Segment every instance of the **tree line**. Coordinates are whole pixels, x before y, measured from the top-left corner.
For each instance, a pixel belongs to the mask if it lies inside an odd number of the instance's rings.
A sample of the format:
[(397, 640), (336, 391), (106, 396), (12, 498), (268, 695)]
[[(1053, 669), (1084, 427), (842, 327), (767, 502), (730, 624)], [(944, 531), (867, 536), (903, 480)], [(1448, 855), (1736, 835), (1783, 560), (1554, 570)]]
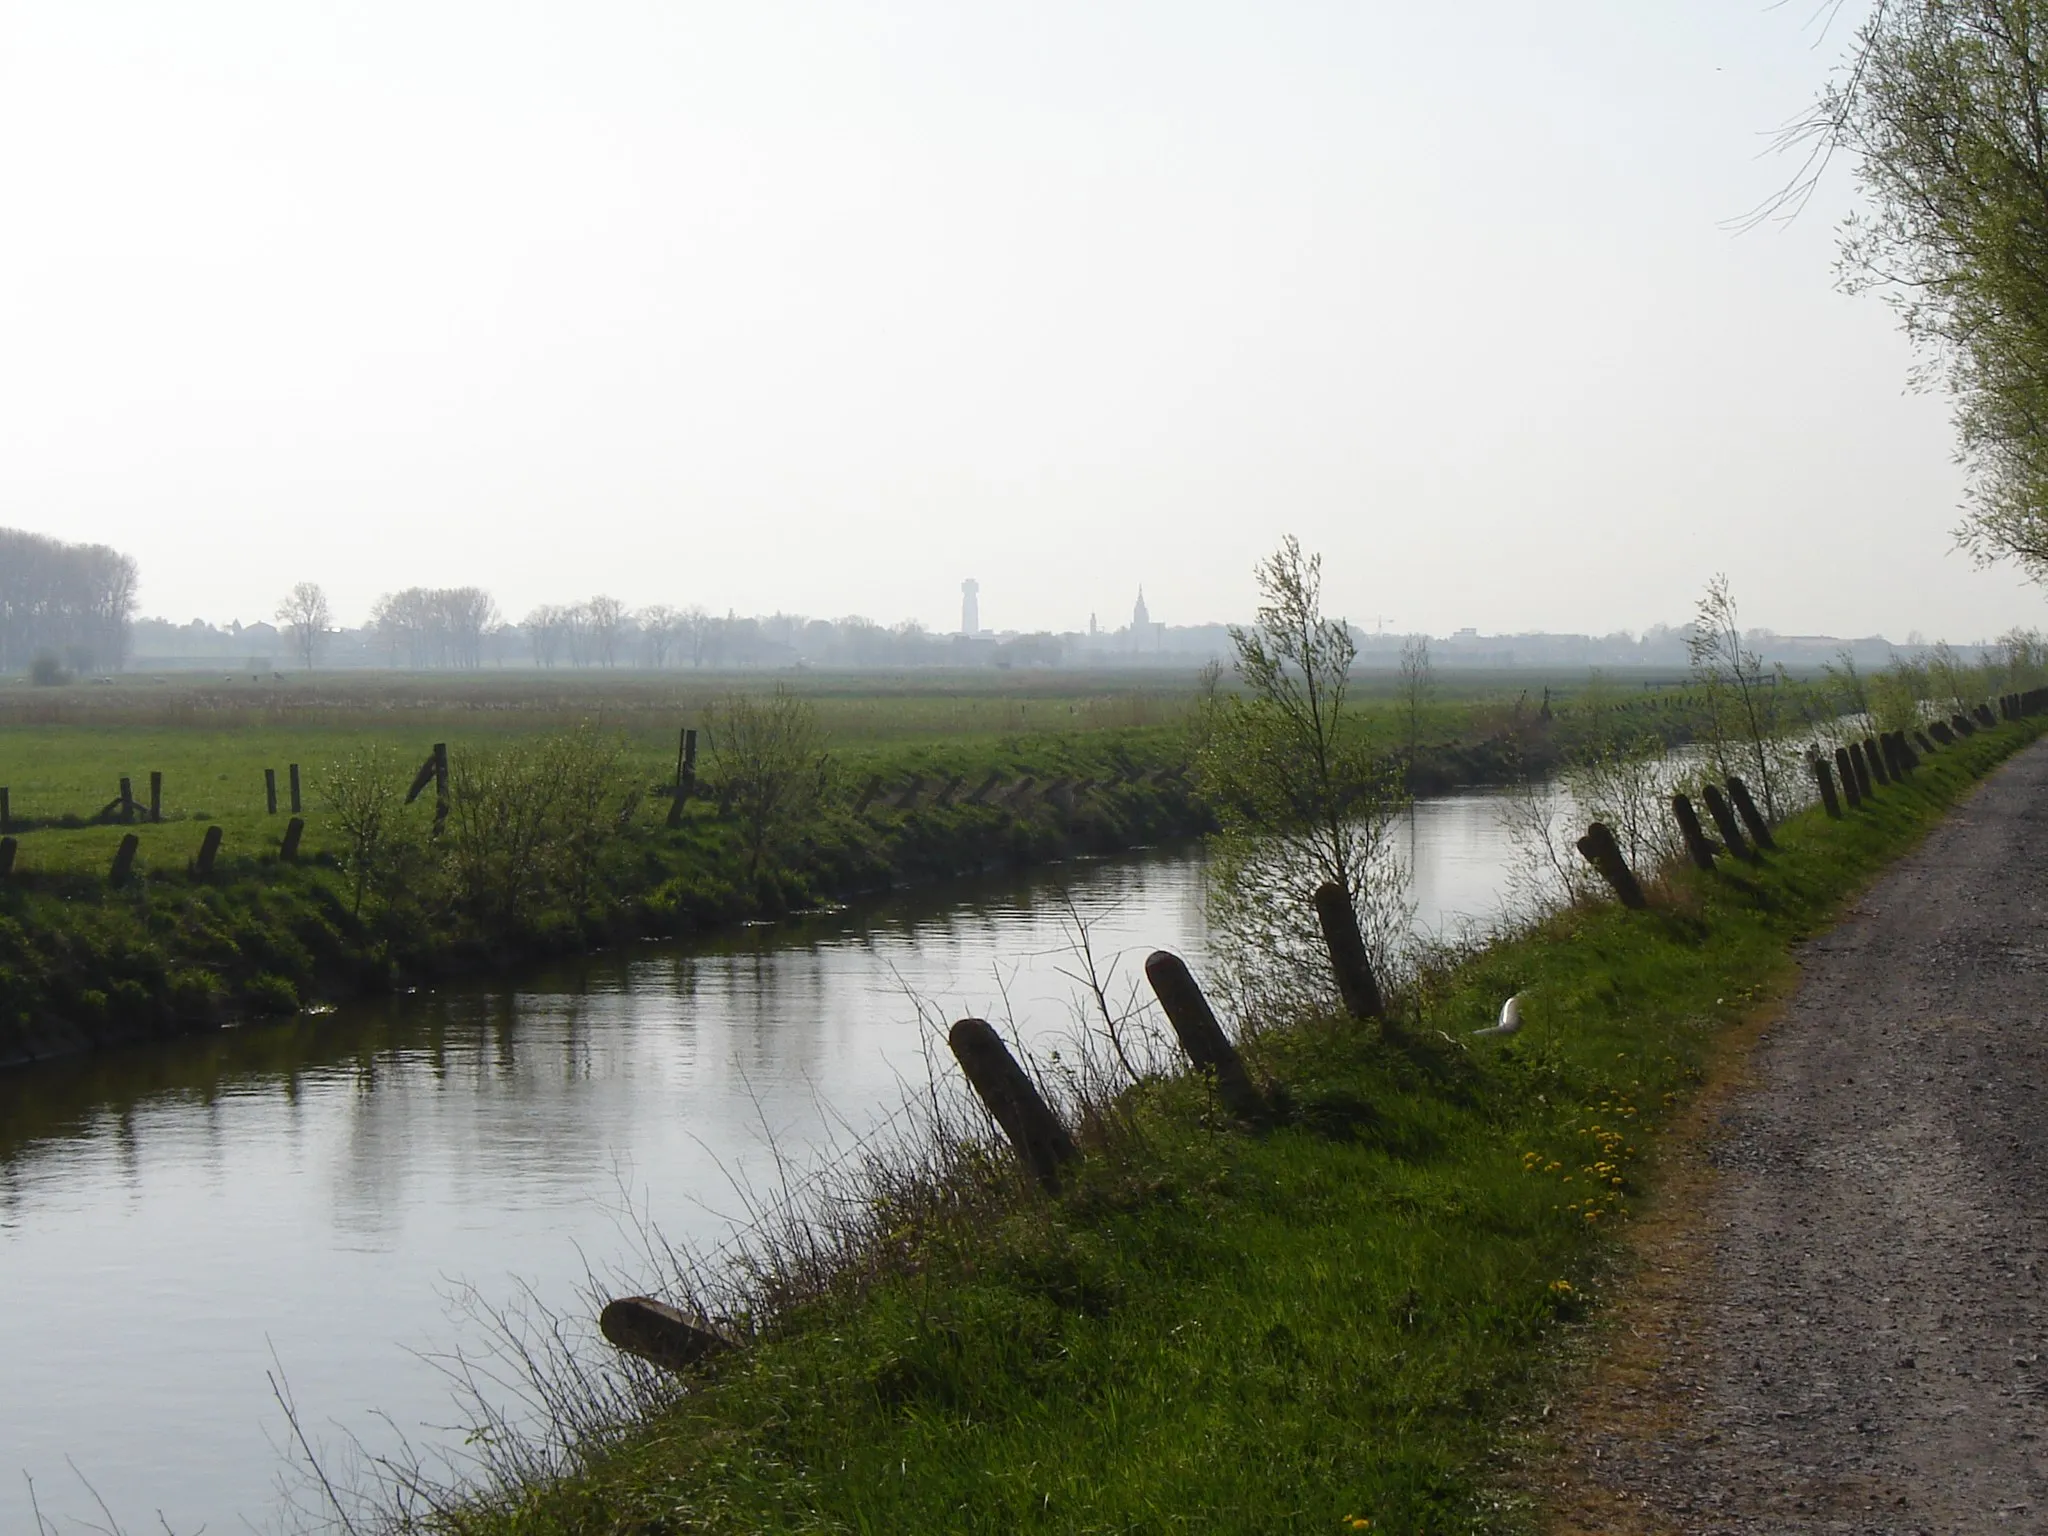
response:
[(96, 671), (119, 669), (127, 655), (131, 622), (137, 606), (138, 568), (131, 557), (105, 546), (72, 544), (25, 531), (0, 528), (0, 671), (32, 670), (53, 680), (61, 670)]

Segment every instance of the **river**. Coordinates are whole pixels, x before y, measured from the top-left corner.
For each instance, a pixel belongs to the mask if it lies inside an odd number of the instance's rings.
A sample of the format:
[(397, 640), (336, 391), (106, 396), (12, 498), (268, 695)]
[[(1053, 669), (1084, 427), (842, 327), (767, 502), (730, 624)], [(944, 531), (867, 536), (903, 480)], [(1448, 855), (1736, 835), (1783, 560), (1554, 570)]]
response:
[[(436, 1357), (480, 1341), (467, 1293), (495, 1307), (531, 1294), (553, 1307), (576, 1308), (587, 1271), (633, 1266), (641, 1220), (696, 1246), (716, 1242), (744, 1212), (739, 1189), (773, 1183), (777, 1154), (798, 1164), (874, 1126), (925, 1080), (928, 1038), (918, 1015), (1008, 1018), (1029, 1039), (1072, 1034), (1077, 1000), (1068, 902), (1086, 920), (1097, 956), (1133, 979), (1151, 948), (1175, 948), (1200, 969), (1204, 941), (1200, 853), (1182, 849), (1066, 864), (689, 942), (629, 948), (539, 973), (348, 1006), (331, 1014), (0, 1074), (0, 1531), (33, 1531), (28, 1484), (54, 1530), (105, 1529), (99, 1498), (126, 1531), (189, 1534), (278, 1527), (287, 1424), (269, 1381), (280, 1370), (315, 1441), (389, 1449), (398, 1430), (428, 1451), (451, 1442), (458, 1411)], [(1421, 803), (1404, 829), (1419, 927), (1436, 930), (1498, 913), (1510, 853), (1491, 796), (1474, 794)]]

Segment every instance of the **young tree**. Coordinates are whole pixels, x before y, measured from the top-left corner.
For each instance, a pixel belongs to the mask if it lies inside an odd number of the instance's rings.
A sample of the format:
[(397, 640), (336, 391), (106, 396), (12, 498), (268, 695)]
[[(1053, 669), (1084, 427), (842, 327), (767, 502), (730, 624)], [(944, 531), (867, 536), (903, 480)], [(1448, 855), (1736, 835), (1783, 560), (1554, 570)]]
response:
[(1396, 773), (1369, 750), (1356, 718), (1344, 707), (1355, 649), (1348, 625), (1322, 614), (1320, 557), (1306, 556), (1292, 536), (1255, 571), (1261, 600), (1253, 628), (1231, 628), (1239, 688), (1204, 705), (1208, 717), (1196, 732), (1198, 780), (1221, 825), (1211, 869), (1210, 908), (1213, 940), (1241, 1006), (1285, 1006), (1326, 999), (1332, 986), (1314, 903), (1317, 887), (1332, 881), (1348, 892), (1376, 962), (1382, 969), (1406, 922), (1402, 874), (1388, 835), (1404, 801)]
[(1782, 674), (1766, 670), (1759, 655), (1744, 646), (1737, 605), (1726, 575), (1716, 574), (1699, 601), (1688, 644), (1692, 672), (1705, 697), (1703, 732), (1717, 772), (1745, 774), (1761, 797), (1766, 818), (1777, 820), (1784, 797), (1785, 764)]
[(313, 670), (332, 624), (332, 613), (323, 588), (316, 582), (299, 582), (278, 606), (274, 616), (288, 631), (295, 656), (306, 670)]
[(1427, 635), (1418, 634), (1410, 637), (1403, 645), (1399, 660), (1400, 694), (1406, 729), (1406, 762), (1412, 767), (1419, 748), (1420, 725), (1422, 714), (1434, 692), (1434, 676)]
[(815, 808), (830, 769), (825, 736), (810, 702), (779, 685), (767, 699), (734, 691), (709, 710), (712, 757), (707, 783), (721, 804), (736, 817), (748, 860), (748, 879), (753, 880), (776, 858), (789, 835)]

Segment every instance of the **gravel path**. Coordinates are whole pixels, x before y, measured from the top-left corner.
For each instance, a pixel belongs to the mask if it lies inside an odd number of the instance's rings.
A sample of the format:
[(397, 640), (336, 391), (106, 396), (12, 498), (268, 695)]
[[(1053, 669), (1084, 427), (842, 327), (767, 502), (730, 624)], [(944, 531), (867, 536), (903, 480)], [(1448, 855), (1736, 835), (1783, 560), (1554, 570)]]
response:
[(1726, 1101), (1699, 1217), (1652, 1258), (1670, 1300), (1638, 1328), (1639, 1385), (1610, 1382), (1577, 1464), (1583, 1500), (1572, 1528), (1699, 1534), (2048, 1532), (2048, 1113), (2048, 740), (2012, 759), (1827, 934), (1802, 951), (1802, 983), (1751, 1059), (1755, 1082)]

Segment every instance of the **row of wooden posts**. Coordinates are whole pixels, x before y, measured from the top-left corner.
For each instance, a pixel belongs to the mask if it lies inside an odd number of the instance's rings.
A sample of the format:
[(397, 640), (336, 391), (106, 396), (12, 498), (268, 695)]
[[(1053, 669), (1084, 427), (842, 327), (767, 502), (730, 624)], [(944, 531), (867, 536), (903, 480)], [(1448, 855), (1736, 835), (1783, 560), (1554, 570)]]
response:
[[(123, 836), (114, 855), (109, 872), (109, 884), (117, 888), (125, 885), (132, 879), (140, 842), (139, 834), (129, 832)], [(218, 825), (208, 825), (190, 868), (195, 876), (206, 879), (212, 875), (224, 838), (223, 828)], [(305, 827), (302, 817), (294, 816), (288, 820), (278, 848), (278, 859), (288, 863), (297, 860)], [(12, 876), (19, 845), (16, 836), (0, 837), (0, 881)]]
[[(947, 1042), (964, 1076), (1035, 1182), (1047, 1192), (1057, 1192), (1068, 1167), (1083, 1155), (1074, 1137), (990, 1023), (971, 1016), (954, 1023)], [(1179, 956), (1164, 950), (1151, 953), (1143, 969), (1184, 1054), (1195, 1069), (1209, 1077), (1226, 1112), (1254, 1123), (1266, 1115), (1268, 1105), (1188, 966)], [(669, 1369), (683, 1370), (737, 1345), (735, 1339), (655, 1298), (640, 1296), (610, 1301), (599, 1315), (600, 1332), (618, 1349)], [(1316, 892), (1315, 902), (1333, 976), (1347, 1010), (1353, 1017), (1392, 1030), (1351, 899), (1342, 886), (1328, 882)]]
[[(949, 1031), (948, 1045), (968, 1082), (1038, 1186), (1056, 1193), (1066, 1169), (1082, 1155), (1078, 1143), (989, 1022), (971, 1017), (958, 1020)], [(1263, 1098), (1185, 961), (1168, 951), (1156, 951), (1145, 961), (1146, 976), (1190, 1065), (1210, 1078), (1225, 1110), (1244, 1120), (1257, 1121), (1267, 1109)], [(1838, 777), (1852, 810), (1880, 786), (1900, 781), (1917, 769), (1919, 756), (1998, 723), (1988, 707), (1981, 705), (1908, 738), (1904, 731), (1871, 737), (1838, 750), (1832, 765), (1815, 750), (1809, 760), (1829, 816), (1844, 815), (1834, 786)], [(656, 1298), (637, 1296), (612, 1300), (600, 1313), (600, 1331), (617, 1349), (669, 1369), (681, 1371), (737, 1346), (738, 1340)], [(1673, 795), (1672, 808), (1692, 860), (1710, 870), (1719, 851), (1752, 863), (1777, 847), (1769, 826), (1740, 777), (1730, 776), (1725, 787), (1708, 784), (1701, 795), (1722, 844), (1711, 842), (1688, 796)], [(1348, 1014), (1393, 1030), (1349, 895), (1332, 882), (1317, 890), (1315, 904), (1334, 980)], [(1577, 846), (1628, 908), (1645, 907), (1644, 892), (1607, 827), (1595, 822)], [(1999, 717), (2014, 719), (2048, 709), (2048, 688), (1999, 699)]]

